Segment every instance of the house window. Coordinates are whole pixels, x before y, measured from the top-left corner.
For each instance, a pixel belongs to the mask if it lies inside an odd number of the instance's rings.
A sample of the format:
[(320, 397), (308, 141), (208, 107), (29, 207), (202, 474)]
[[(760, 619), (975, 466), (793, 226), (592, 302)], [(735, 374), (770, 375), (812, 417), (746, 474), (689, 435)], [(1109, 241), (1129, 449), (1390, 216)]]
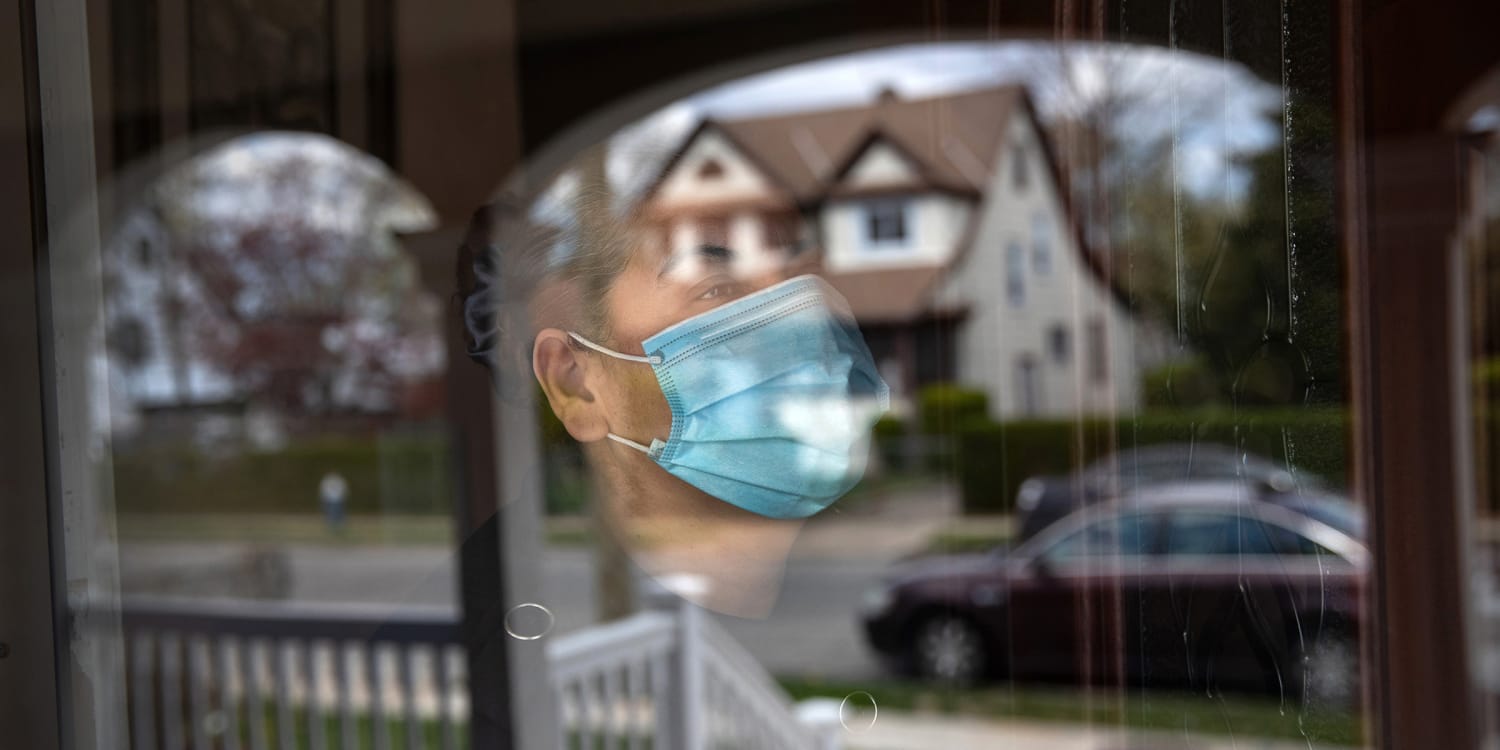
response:
[(728, 247), (728, 223), (726, 219), (721, 217), (702, 218), (698, 225), (699, 236), (698, 240), (700, 245), (710, 245), (720, 247)]
[(1102, 318), (1096, 317), (1087, 323), (1087, 341), (1089, 360), (1089, 377), (1095, 383), (1105, 383), (1108, 377), (1106, 335), (1105, 324)]
[(778, 214), (765, 215), (762, 220), (765, 244), (768, 248), (777, 249), (788, 249), (797, 245), (801, 235), (799, 217), (795, 214)]
[(1025, 251), (1019, 242), (1012, 240), (1007, 247), (1006, 258), (1007, 264), (1006, 283), (1007, 297), (1013, 307), (1021, 307), (1025, 302), (1025, 276), (1026, 266)]
[(897, 247), (907, 244), (909, 229), (907, 219), (907, 203), (903, 201), (880, 201), (868, 204), (865, 209), (866, 215), (866, 231), (867, 245), (874, 247)]
[(1011, 148), (1011, 166), (1013, 186), (1018, 191), (1026, 188), (1029, 179), (1026, 150), (1023, 145), (1017, 145)]
[(1016, 362), (1016, 369), (1018, 404), (1020, 413), (1024, 416), (1036, 416), (1042, 412), (1042, 390), (1036, 358), (1028, 354), (1019, 356)]
[(1069, 332), (1066, 326), (1062, 324), (1055, 324), (1048, 330), (1048, 349), (1053, 362), (1059, 365), (1064, 365), (1069, 362), (1071, 354), (1071, 344)]
[(697, 173), (698, 177), (703, 180), (712, 180), (720, 178), (724, 175), (724, 169), (721, 163), (714, 159), (707, 159), (700, 166)]
[(1037, 211), (1032, 218), (1032, 242), (1033, 266), (1037, 274), (1041, 275), (1050, 274), (1052, 266), (1052, 245), (1047, 213)]

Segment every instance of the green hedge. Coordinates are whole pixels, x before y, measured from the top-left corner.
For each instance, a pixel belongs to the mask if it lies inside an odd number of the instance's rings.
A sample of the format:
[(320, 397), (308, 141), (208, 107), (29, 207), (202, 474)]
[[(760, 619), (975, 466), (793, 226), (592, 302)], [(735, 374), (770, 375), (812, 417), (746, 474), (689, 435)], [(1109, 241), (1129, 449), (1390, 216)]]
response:
[(958, 385), (942, 383), (925, 386), (918, 392), (919, 414), (919, 424), (923, 434), (930, 435), (952, 434), (967, 424), (988, 421), (988, 397), (983, 391)]
[(1020, 483), (1031, 476), (1067, 474), (1117, 449), (1173, 442), (1217, 443), (1240, 447), (1251, 453), (1284, 462), (1288, 459), (1297, 470), (1317, 475), (1333, 485), (1346, 485), (1348, 420), (1345, 410), (1324, 408), (1298, 408), (1232, 412), (1227, 410), (1151, 411), (1121, 419), (1036, 420), (1002, 423), (970, 423), (959, 430), (957, 470), (965, 511), (971, 513), (1009, 512)]
[(166, 447), (119, 455), (114, 458), (114, 494), (118, 512), (320, 512), (318, 484), (328, 471), (338, 471), (348, 483), (347, 511), (351, 513), (447, 513), (453, 496), (452, 465), (446, 439), (439, 435), (401, 436), (393, 437), (328, 437), (296, 441), (280, 450), (208, 455), (189, 447)]
[(1183, 409), (1191, 408), (1203, 408), (1222, 402), (1222, 395), (1226, 389), (1215, 374), (1201, 358), (1190, 358), (1168, 363), (1144, 372), (1141, 379), (1144, 402), (1147, 408)]

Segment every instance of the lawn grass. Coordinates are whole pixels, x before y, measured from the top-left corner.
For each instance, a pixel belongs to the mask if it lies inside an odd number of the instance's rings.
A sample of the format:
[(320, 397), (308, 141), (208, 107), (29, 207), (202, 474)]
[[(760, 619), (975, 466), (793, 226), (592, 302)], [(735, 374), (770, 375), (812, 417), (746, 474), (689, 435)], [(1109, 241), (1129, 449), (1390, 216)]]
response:
[[(391, 750), (434, 750), (444, 747), (441, 722), (435, 718), (419, 718), (417, 743), (408, 743), (408, 731), (405, 720), (399, 717), (385, 717), (383, 721)], [(303, 707), (292, 707), (288, 713), (290, 734), (296, 748), (313, 747), (310, 716)], [(373, 747), (376, 724), (370, 714), (354, 710), (351, 715), (355, 747)], [(324, 710), (321, 717), (323, 748), (342, 748), (342, 721), (336, 711)], [(277, 713), (275, 705), (266, 704), (263, 709), (259, 730), (271, 746), (277, 746), (278, 730)], [(469, 745), (467, 720), (453, 719), (453, 732), (455, 750), (466, 750)], [(250, 722), (242, 714), (237, 732), (243, 747), (250, 740)], [(191, 727), (183, 727), (183, 737), (191, 737)]]
[(1306, 710), (1290, 699), (1284, 707), (1274, 698), (1235, 694), (1208, 696), (1162, 691), (1120, 693), (1108, 687), (1085, 691), (1074, 688), (1004, 684), (967, 688), (908, 681), (887, 680), (844, 682), (782, 677), (778, 680), (795, 701), (820, 696), (839, 700), (860, 690), (873, 695), (879, 709), (981, 718), (1038, 720), (1167, 732), (1306, 741), (1321, 745), (1354, 746), (1364, 742), (1360, 717), (1351, 711)]
[[(331, 530), (319, 514), (253, 513), (134, 513), (119, 515), (116, 520), (118, 537), (126, 542), (215, 542), (273, 544), (310, 544), (336, 546), (380, 545), (449, 546), (456, 544), (451, 517), (437, 514), (389, 515), (356, 515), (348, 517), (342, 531)], [(551, 545), (574, 546), (591, 544), (591, 536), (584, 521), (571, 517), (547, 518), (547, 543)]]
[(934, 534), (929, 540), (925, 552), (932, 554), (957, 554), (985, 552), (1010, 543), (1013, 538), (1013, 518), (1007, 515), (988, 516), (966, 516), (955, 520)]

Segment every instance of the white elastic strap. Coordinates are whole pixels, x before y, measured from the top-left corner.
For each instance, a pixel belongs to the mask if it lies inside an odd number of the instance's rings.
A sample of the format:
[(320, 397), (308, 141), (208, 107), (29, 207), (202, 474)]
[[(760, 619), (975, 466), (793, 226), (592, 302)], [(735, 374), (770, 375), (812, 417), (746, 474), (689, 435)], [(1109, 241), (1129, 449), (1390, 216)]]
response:
[(637, 442), (612, 433), (607, 433), (607, 437), (617, 442), (633, 448), (649, 456), (652, 450), (647, 446)]
[(643, 356), (621, 353), (595, 343), (570, 330), (569, 336), (578, 342), (589, 348), (612, 357), (624, 360), (652, 364), (660, 364), (662, 358), (655, 356)]

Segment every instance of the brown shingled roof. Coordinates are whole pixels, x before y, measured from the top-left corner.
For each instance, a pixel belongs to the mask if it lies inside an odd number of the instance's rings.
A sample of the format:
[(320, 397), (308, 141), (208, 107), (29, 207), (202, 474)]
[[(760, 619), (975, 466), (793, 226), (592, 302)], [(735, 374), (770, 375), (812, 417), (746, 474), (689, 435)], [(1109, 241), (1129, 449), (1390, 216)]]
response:
[(914, 100), (887, 97), (863, 106), (736, 120), (710, 121), (705, 125), (717, 127), (801, 202), (816, 202), (831, 188), (832, 179), (846, 168), (853, 157), (876, 137), (886, 138), (920, 162), (923, 174), (937, 188), (978, 192), (984, 188), (983, 182), (996, 160), (1011, 110), (1024, 95), (1020, 85), (1006, 86)]

